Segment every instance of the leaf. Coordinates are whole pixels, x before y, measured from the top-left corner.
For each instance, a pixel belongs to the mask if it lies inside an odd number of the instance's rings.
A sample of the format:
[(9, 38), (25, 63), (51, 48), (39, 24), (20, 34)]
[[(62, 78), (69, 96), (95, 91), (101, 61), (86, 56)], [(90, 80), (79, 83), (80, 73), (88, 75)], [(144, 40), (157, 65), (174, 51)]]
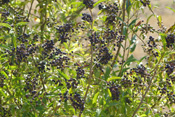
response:
[(110, 91), (110, 89), (107, 89), (109, 96), (112, 97), (112, 95)]
[(100, 3), (104, 1), (107, 1), (105, 0), (100, 0), (94, 4), (93, 7), (94, 7)]
[(138, 19), (136, 19), (132, 20), (133, 21), (129, 24), (129, 28), (131, 26), (134, 26), (137, 20)]
[(154, 16), (154, 14), (150, 15), (147, 19), (146, 23), (147, 25), (149, 21), (152, 16)]
[(165, 33), (171, 32), (172, 34), (175, 30), (175, 22)]
[(64, 73), (60, 70), (58, 70), (59, 74), (59, 75), (68, 80), (69, 80), (69, 77)]
[(5, 76), (7, 79), (8, 77), (8, 75), (3, 71), (1, 71), (1, 74)]
[(175, 11), (175, 9), (169, 7), (165, 7), (173, 11), (174, 13)]
[(142, 114), (141, 117), (146, 117), (147, 115), (146, 114)]
[(131, 53), (134, 52), (134, 51), (136, 47), (136, 43), (130, 47), (131, 50), (130, 51)]
[(164, 50), (166, 50), (166, 44), (167, 46), (166, 38), (166, 34), (164, 33), (160, 33), (161, 39), (163, 46)]
[(110, 70), (109, 66), (108, 68), (107, 66), (106, 71), (104, 75), (105, 81), (108, 77), (109, 79)]
[(12, 28), (9, 24), (5, 23), (0, 23), (0, 26), (6, 27), (7, 28), (12, 29)]
[(136, 57), (135, 59), (133, 55), (131, 55), (126, 61), (124, 65), (124, 66), (127, 65), (128, 65), (132, 62), (137, 61)]
[(131, 45), (136, 42), (136, 35), (134, 35), (131, 40), (130, 43)]
[(131, 4), (130, 0), (126, 0), (126, 7), (127, 13), (129, 16), (131, 9)]
[(100, 117), (99, 116), (102, 110), (98, 108), (96, 111), (96, 117)]
[(162, 17), (160, 16), (158, 16), (158, 22), (159, 20), (158, 24), (161, 29)]
[(98, 99), (99, 92), (97, 92), (94, 97), (93, 100), (92, 104), (96, 103), (97, 101), (97, 97)]
[(27, 22), (20, 22), (16, 24), (16, 27), (21, 26), (27, 25), (29, 23)]
[(15, 34), (11, 34), (12, 41), (13, 49), (15, 47), (16, 48), (17, 47), (16, 42), (16, 36), (13, 35)]
[(113, 77), (108, 78), (107, 82), (111, 81), (112, 80), (116, 80), (121, 79), (121, 77), (117, 77), (113, 76)]
[(0, 94), (1, 94), (5, 97), (6, 97), (5, 93), (3, 93), (5, 92), (0, 89)]
[(5, 49), (9, 50), (11, 49), (7, 46), (2, 44), (0, 44), (0, 48), (1, 47)]
[(138, 61), (141, 62), (148, 56), (145, 56), (143, 57)]

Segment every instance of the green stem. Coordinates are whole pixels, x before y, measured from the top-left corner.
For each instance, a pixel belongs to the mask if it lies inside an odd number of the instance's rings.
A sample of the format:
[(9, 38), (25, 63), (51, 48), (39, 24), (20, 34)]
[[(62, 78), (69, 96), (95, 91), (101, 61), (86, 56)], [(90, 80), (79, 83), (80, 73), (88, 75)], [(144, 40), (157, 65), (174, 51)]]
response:
[(141, 100), (138, 106), (134, 112), (132, 116), (133, 117), (135, 116), (137, 112), (140, 108), (140, 107), (142, 104), (150, 88), (152, 84), (152, 82), (156, 75), (159, 68), (158, 67), (162, 59), (163, 59), (164, 53), (163, 54), (159, 60), (156, 66), (155, 67), (154, 72), (152, 73), (154, 73), (148, 85), (148, 87), (147, 87), (145, 92), (144, 95), (143, 95)]
[[(126, 0), (123, 0), (122, 9), (123, 20), (121, 28), (121, 33), (119, 34), (123, 35), (123, 31), (125, 18), (125, 11), (126, 9), (125, 8)], [(120, 41), (118, 49), (116, 53), (113, 61), (111, 65), (111, 69), (112, 69), (117, 60), (121, 47), (121, 43)]]
[[(88, 86), (87, 85), (86, 92), (85, 91), (84, 102), (86, 102), (87, 95), (89, 91), (89, 88), (90, 88), (90, 83), (91, 83), (91, 80), (93, 75), (93, 45), (91, 44), (90, 50), (91, 48), (90, 55), (91, 55), (91, 60), (90, 60), (90, 71), (89, 72), (90, 72), (89, 79), (88, 79)], [(93, 29), (93, 15), (92, 15), (92, 12), (90, 8), (89, 10), (91, 14), (91, 17), (92, 17), (92, 22), (91, 22), (91, 29)], [(79, 117), (81, 117), (81, 114), (83, 114), (81, 112), (79, 113)], [(93, 32), (90, 32), (93, 33)], [(91, 30), (92, 31), (92, 30)]]

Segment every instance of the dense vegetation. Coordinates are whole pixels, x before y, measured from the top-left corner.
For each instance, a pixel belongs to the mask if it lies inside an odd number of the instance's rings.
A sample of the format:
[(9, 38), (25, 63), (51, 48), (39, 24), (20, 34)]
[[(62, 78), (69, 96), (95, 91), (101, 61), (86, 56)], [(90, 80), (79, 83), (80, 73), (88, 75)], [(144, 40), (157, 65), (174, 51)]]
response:
[[(175, 75), (174, 71), (175, 67), (175, 24), (168, 28), (165, 28), (161, 20), (161, 16), (156, 15), (153, 10), (149, 0), (116, 0), (115, 2), (111, 0), (100, 0), (96, 1), (90, 0), (26, 0), (22, 1), (18, 0), (2, 0), (0, 3), (0, 117), (14, 116), (19, 117), (41, 117), (64, 116), (70, 116), (109, 117), (134, 117), (138, 116), (171, 117), (175, 116), (175, 109), (172, 107), (175, 102)], [(147, 55), (138, 60), (134, 57), (133, 53), (139, 40), (142, 44), (142, 48)], [(145, 22), (139, 19), (146, 7), (152, 12)], [(148, 20), (152, 17), (157, 18), (157, 23), (160, 29), (154, 29)], [(157, 33), (157, 37), (149, 36), (153, 33)], [(169, 111), (165, 113), (164, 108), (167, 108)]]

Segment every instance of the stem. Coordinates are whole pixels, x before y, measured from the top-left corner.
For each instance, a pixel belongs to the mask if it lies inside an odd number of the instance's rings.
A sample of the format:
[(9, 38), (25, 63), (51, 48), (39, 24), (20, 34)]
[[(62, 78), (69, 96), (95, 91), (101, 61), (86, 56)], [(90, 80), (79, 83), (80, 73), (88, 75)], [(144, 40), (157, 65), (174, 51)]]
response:
[(158, 70), (158, 67), (162, 59), (163, 59), (164, 53), (163, 54), (157, 64), (154, 70), (154, 72), (153, 76), (150, 81), (148, 87), (146, 89), (145, 93), (142, 98), (141, 101), (136, 109), (133, 114), (132, 117), (134, 117), (139, 109), (140, 109), (140, 107), (142, 104), (150, 88), (152, 84), (152, 82), (154, 78), (155, 77)]
[[(90, 73), (88, 81), (88, 85), (85, 93), (84, 100), (84, 104), (85, 104), (87, 96), (89, 90), (92, 77), (93, 73), (93, 69), (92, 71), (93, 67), (93, 46), (91, 43), (91, 49), (90, 47), (91, 51), (90, 53), (91, 57), (90, 66), (90, 72), (89, 70)], [(94, 29), (93, 28), (93, 17), (91, 9), (89, 9), (89, 10), (91, 14), (92, 20), (91, 25), (91, 29)], [(79, 117), (81, 117), (82, 112), (80, 112), (79, 115)], [(92, 34), (92, 30), (91, 31)]]
[[(123, 13), (122, 11), (123, 15), (122, 13), (123, 16), (123, 20), (121, 28), (121, 35), (123, 35), (123, 30), (125, 18), (125, 8), (126, 0), (123, 0), (122, 9)], [(112, 69), (118, 57), (121, 47), (121, 41), (119, 45), (119, 46), (113, 61), (111, 65), (111, 69)]]
[[(29, 17), (31, 13), (32, 8), (34, 1), (35, 0), (32, 0), (31, 4), (27, 18), (28, 20), (29, 18)], [(24, 31), (24, 34), (27, 26), (28, 25), (25, 25), (23, 33)]]

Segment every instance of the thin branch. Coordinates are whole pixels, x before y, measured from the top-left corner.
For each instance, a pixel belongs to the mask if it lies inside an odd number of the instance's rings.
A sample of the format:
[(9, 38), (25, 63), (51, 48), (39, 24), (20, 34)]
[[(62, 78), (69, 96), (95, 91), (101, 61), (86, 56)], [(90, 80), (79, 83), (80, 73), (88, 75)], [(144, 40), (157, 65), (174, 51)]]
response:
[(142, 104), (150, 88), (152, 84), (152, 82), (157, 73), (158, 69), (158, 67), (162, 59), (163, 59), (164, 53), (163, 54), (159, 60), (154, 70), (155, 70), (153, 76), (150, 81), (148, 87), (146, 89), (145, 93), (142, 98), (138, 106), (134, 112), (132, 116), (133, 117), (135, 116), (137, 112), (140, 108), (140, 107)]

